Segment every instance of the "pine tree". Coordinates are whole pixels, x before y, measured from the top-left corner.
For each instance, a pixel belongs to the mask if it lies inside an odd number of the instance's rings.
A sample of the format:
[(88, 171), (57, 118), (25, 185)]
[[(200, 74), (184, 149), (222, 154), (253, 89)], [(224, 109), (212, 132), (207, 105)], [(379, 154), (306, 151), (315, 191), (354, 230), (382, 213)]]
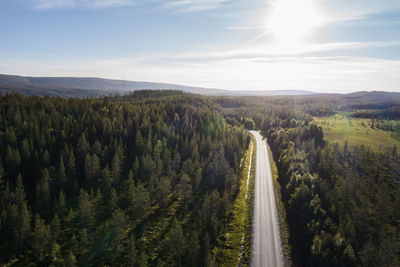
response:
[(18, 248), (21, 250), (27, 247), (28, 242), (31, 229), (30, 220), (31, 222), (31, 214), (27, 207), (26, 203), (24, 201), (19, 209), (18, 214), (18, 219), (16, 220), (16, 224), (14, 230), (15, 235)]
[(139, 222), (140, 222), (146, 218), (149, 213), (150, 209), (150, 195), (149, 193), (141, 182), (139, 182), (134, 188), (130, 188), (129, 197), (129, 207), (130, 215), (135, 217), (134, 218)]
[(113, 158), (111, 168), (112, 166), (112, 171), (113, 185), (118, 185), (119, 183), (121, 173), (121, 169), (122, 161), (123, 156), (121, 148), (118, 147), (115, 153)]
[(97, 187), (96, 194), (93, 200), (92, 199), (94, 209), (95, 217), (96, 221), (101, 221), (105, 220), (103, 218), (106, 211), (106, 206), (103, 197), (102, 193), (99, 187), (98, 189)]
[(157, 140), (155, 147), (154, 145), (153, 153), (153, 157), (155, 164), (155, 176), (160, 177), (161, 173), (162, 164), (161, 159), (162, 148), (161, 141), (159, 140)]
[(140, 166), (138, 157), (136, 156), (134, 161), (133, 168), (133, 173), (134, 175), (132, 176), (137, 177), (140, 175)]
[(183, 174), (185, 175), (182, 175), (179, 183), (177, 186), (177, 190), (180, 196), (183, 197), (184, 201), (186, 202), (190, 199), (192, 192), (192, 188), (191, 181), (188, 175), (187, 174)]
[(3, 178), (5, 173), (1, 157), (0, 158), (0, 193), (1, 191), (3, 182)]
[(36, 196), (37, 210), (38, 212), (46, 217), (50, 211), (50, 191), (49, 184), (50, 176), (48, 171), (46, 167), (42, 172), (42, 175), (39, 182), (36, 187)]
[(111, 220), (111, 225), (113, 233), (113, 246), (118, 254), (122, 254), (124, 242), (127, 238), (127, 223), (128, 219), (124, 212), (120, 209), (117, 209), (113, 212)]
[(158, 186), (157, 197), (159, 202), (162, 207), (165, 207), (168, 201), (168, 197), (170, 193), (171, 189), (171, 182), (169, 177), (163, 176), (162, 178), (161, 176)]
[(57, 242), (53, 242), (51, 245), (49, 259), (50, 257), (50, 266), (61, 266), (63, 262), (63, 259), (61, 253), (61, 249), (60, 245), (57, 244)]
[(168, 252), (168, 254), (172, 256), (177, 267), (178, 266), (182, 266), (182, 259), (185, 252), (185, 245), (186, 241), (184, 236), (183, 233), (181, 225), (177, 220), (174, 220), (170, 230), (167, 235), (165, 245)]
[(7, 145), (5, 160), (6, 165), (7, 165), (10, 170), (11, 174), (15, 174), (16, 171), (21, 162), (21, 159), (20, 154), (17, 148), (15, 149), (14, 149), (9, 145)]
[(112, 183), (113, 179), (108, 165), (106, 165), (104, 169), (101, 172), (101, 187), (103, 192), (108, 196), (108, 192), (109, 193), (112, 186)]
[(119, 205), (119, 201), (118, 194), (115, 188), (113, 187), (111, 191), (110, 199), (108, 205), (109, 210), (108, 214), (110, 214), (111, 215), (113, 211), (117, 209)]
[(97, 156), (96, 154), (93, 154), (91, 158), (91, 171), (92, 179), (93, 183), (98, 184), (98, 182), (100, 174), (100, 160)]
[(55, 241), (58, 239), (60, 232), (61, 223), (59, 218), (57, 214), (55, 214), (52, 221), (50, 225), (51, 232)]
[(102, 157), (103, 152), (102, 149), (101, 142), (100, 144), (99, 140), (96, 140), (94, 144), (93, 145), (93, 153), (99, 157)]
[(22, 176), (19, 174), (17, 178), (17, 182), (15, 190), (15, 195), (16, 203), (20, 209), (21, 209), (24, 203), (25, 203), (26, 197), (25, 191), (22, 179)]
[(76, 173), (76, 167), (75, 158), (74, 154), (73, 149), (70, 149), (67, 162), (67, 174), (69, 182), (71, 182), (74, 177), (75, 177)]
[(59, 164), (57, 172), (58, 172), (58, 181), (60, 185), (60, 187), (62, 187), (66, 186), (67, 182), (67, 178), (66, 171), (64, 164), (63, 156), (61, 155), (60, 157)]
[(41, 219), (39, 214), (36, 214), (35, 217), (34, 221), (33, 238), (33, 244), (32, 248), (35, 256), (36, 257), (41, 261), (42, 261), (45, 254), (49, 252), (51, 241), (50, 229), (49, 228), (42, 219)]
[(134, 267), (137, 261), (137, 253), (135, 243), (134, 235), (131, 233), (128, 240), (127, 245), (128, 246), (127, 251), (125, 258), (125, 265), (128, 267)]
[(85, 174), (89, 188), (96, 188), (98, 185), (98, 181), (100, 177), (100, 161), (98, 157), (95, 154), (91, 155), (88, 152), (85, 158), (84, 168)]
[(84, 229), (80, 229), (79, 233), (79, 237), (78, 248), (80, 256), (80, 262), (84, 262), (83, 263), (87, 262), (87, 255), (90, 251), (90, 242), (88, 232), (86, 228), (82, 228)]
[(199, 264), (200, 260), (200, 248), (197, 231), (193, 230), (195, 231), (190, 231), (191, 234), (190, 235), (188, 241), (187, 239), (186, 247), (190, 249), (188, 249), (187, 261), (186, 261), (188, 265), (190, 265), (195, 266)]
[(47, 151), (47, 148), (42, 156), (42, 165), (46, 167), (50, 167), (51, 163), (51, 156), (48, 150)]
[(73, 267), (77, 266), (77, 261), (75, 256), (72, 251), (73, 250), (69, 250), (64, 259), (65, 266)]
[(78, 141), (77, 148), (78, 157), (80, 161), (86, 160), (85, 159), (86, 155), (89, 153), (90, 149), (90, 145), (86, 138), (85, 133), (82, 133), (81, 136)]
[(144, 251), (142, 251), (138, 259), (138, 261), (137, 265), (140, 267), (145, 267), (149, 266), (148, 261), (148, 257)]
[(93, 205), (90, 199), (88, 194), (85, 190), (81, 189), (80, 192), (78, 203), (78, 212), (79, 220), (81, 227), (86, 228), (90, 228), (93, 226), (94, 220), (94, 214)]
[(66, 205), (66, 197), (63, 190), (61, 190), (59, 195), (58, 202), (58, 211), (57, 209), (58, 214), (62, 217), (64, 216), (67, 210), (65, 209), (67, 208)]
[(90, 184), (90, 182), (92, 174), (92, 164), (91, 155), (88, 153), (87, 153), (84, 159), (84, 173), (86, 180), (87, 178), (88, 184)]

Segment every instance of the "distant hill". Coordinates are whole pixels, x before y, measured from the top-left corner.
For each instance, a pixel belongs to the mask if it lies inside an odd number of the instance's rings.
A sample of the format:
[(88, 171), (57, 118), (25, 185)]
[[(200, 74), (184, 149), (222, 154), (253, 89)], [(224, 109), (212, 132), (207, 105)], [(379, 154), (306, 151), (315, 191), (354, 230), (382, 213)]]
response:
[(400, 100), (400, 92), (389, 92), (375, 91), (369, 92), (365, 91), (362, 91), (358, 92), (352, 93), (345, 95), (344, 100), (348, 102), (354, 101), (352, 100), (357, 98), (359, 103), (377, 103), (375, 104), (382, 103), (398, 103)]
[(8, 92), (17, 92), (26, 95), (52, 96), (73, 97), (102, 96), (113, 94), (122, 94), (138, 90), (148, 89), (159, 90), (165, 89), (170, 90), (181, 90), (187, 92), (204, 95), (235, 96), (262, 96), (295, 95), (310, 95), (315, 93), (309, 91), (293, 90), (269, 90), (262, 91), (250, 90), (225, 90), (185, 86), (173, 84), (136, 81), (128, 81), (108, 79), (87, 77), (82, 78), (78, 77), (27, 77), (21, 76), (0, 74), (0, 94), (4, 94)]

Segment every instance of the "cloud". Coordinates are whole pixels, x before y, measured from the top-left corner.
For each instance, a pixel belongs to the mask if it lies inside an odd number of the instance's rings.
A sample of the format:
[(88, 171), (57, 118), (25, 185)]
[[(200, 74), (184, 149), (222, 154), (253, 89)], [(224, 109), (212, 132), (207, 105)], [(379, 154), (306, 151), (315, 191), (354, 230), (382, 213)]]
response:
[(354, 0), (350, 1), (346, 0), (323, 0), (321, 6), (323, 8), (329, 11), (327, 15), (327, 19), (329, 23), (348, 22), (350, 26), (356, 21), (369, 21), (373, 15), (389, 12), (400, 11), (400, 1), (396, 0), (386, 0), (382, 1), (370, 0)]
[(74, 8), (100, 9), (101, 8), (109, 8), (125, 6), (130, 6), (135, 4), (135, 1), (131, 0), (36, 0), (34, 4), (34, 8), (44, 10), (51, 9)]
[(226, 4), (230, 2), (232, 2), (232, 0), (176, 0), (172, 1), (168, 1), (167, 3), (161, 5), (162, 8), (170, 9), (180, 13), (186, 12), (203, 11), (212, 9), (220, 7), (224, 4)]
[(224, 61), (273, 61), (276, 59), (281, 59), (287, 57), (311, 57), (329, 52), (334, 52), (356, 50), (368, 48), (377, 48), (400, 47), (400, 41), (384, 41), (380, 42), (339, 42), (327, 43), (305, 44), (297, 44), (293, 46), (286, 47), (281, 45), (277, 45), (272, 43), (264, 43), (260, 44), (228, 49), (226, 48), (218, 50), (202, 52), (184, 53), (169, 55), (158, 55), (156, 60), (161, 60), (167, 62), (191, 62), (212, 64), (213, 62)]
[(160, 0), (34, 0), (34, 8), (44, 10), (52, 9), (75, 8), (97, 9), (104, 8), (110, 8), (128, 6), (144, 5), (149, 4), (153, 5), (162, 9), (171, 10), (178, 13), (188, 12), (203, 11), (212, 9), (220, 7), (224, 4), (229, 2), (233, 2), (233, 0), (168, 0), (164, 1)]

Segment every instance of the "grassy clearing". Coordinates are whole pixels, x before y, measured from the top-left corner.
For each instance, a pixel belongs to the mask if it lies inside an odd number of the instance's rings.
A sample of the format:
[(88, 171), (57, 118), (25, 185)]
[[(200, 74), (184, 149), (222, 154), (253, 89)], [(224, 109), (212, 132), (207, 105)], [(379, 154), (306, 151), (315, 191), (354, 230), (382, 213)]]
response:
[[(242, 244), (242, 238), (244, 233), (244, 241), (243, 243), (244, 247), (241, 262), (242, 266), (248, 266), (250, 257), (251, 245), (251, 233), (252, 211), (252, 204), (254, 192), (254, 181), (256, 146), (252, 136), (251, 143), (247, 151), (242, 169), (242, 177), (240, 191), (237, 196), (231, 216), (230, 222), (226, 232), (224, 238), (220, 238), (219, 252), (221, 261), (220, 260), (221, 266), (237, 266), (239, 262), (240, 247)], [(250, 167), (250, 173), (249, 183), (247, 186), (247, 181), (249, 170)], [(252, 157), (252, 164), (250, 165), (250, 157)]]
[(374, 128), (372, 128), (372, 119), (349, 118), (342, 115), (337, 114), (329, 117), (314, 117), (313, 122), (322, 127), (324, 132), (324, 138), (331, 142), (337, 142), (341, 146), (343, 146), (347, 140), (348, 145), (368, 145), (379, 151), (386, 152), (391, 151), (394, 145), (400, 146), (400, 142), (392, 137), (389, 132)]
[(272, 152), (267, 142), (266, 137), (265, 140), (268, 150), (273, 180), (275, 197), (279, 220), (280, 232), (281, 239), (282, 243), (282, 247), (284, 256), (285, 266), (291, 266), (290, 256), (291, 252), (291, 248), (289, 242), (289, 231), (286, 219), (286, 213), (284, 205), (282, 201), (281, 194), (281, 188), (278, 179), (278, 172), (276, 164), (274, 160)]

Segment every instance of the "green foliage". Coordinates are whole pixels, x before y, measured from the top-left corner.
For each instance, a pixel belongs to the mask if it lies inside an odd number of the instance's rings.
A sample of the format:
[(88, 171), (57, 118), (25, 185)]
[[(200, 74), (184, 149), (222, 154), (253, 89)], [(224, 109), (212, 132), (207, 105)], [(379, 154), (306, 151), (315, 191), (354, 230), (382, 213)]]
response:
[(240, 190), (231, 211), (229, 223), (225, 231), (222, 231), (219, 238), (218, 247), (215, 253), (218, 255), (217, 262), (219, 266), (237, 266), (239, 263), (239, 254), (241, 250), (241, 246), (243, 245), (243, 251), (240, 260), (242, 266), (249, 266), (249, 243), (244, 244), (244, 237), (247, 241), (251, 236), (251, 226), (252, 204), (252, 199), (248, 199), (250, 191), (248, 185), (254, 185), (254, 177), (255, 153), (256, 149), (254, 139), (250, 144), (245, 157), (243, 160), (241, 184), (240, 186)]
[[(236, 265), (243, 232), (244, 236), (243, 265), (250, 260), (252, 205), (254, 190), (254, 163), (251, 167), (248, 188), (244, 186), (247, 169), (249, 139), (244, 127), (261, 129), (274, 153), (272, 164), (282, 236), (286, 255), (290, 249), (292, 264), (300, 266), (345, 266), (370, 265), (399, 266), (400, 213), (398, 145), (393, 138), (397, 132), (396, 123), (376, 118), (335, 120), (324, 123), (312, 116), (329, 116), (338, 111), (343, 112), (349, 108), (382, 109), (381, 116), (392, 119), (397, 117), (393, 103), (386, 107), (380, 100), (370, 106), (355, 98), (337, 97), (214, 98), (195, 96), (173, 91), (145, 91), (122, 97), (107, 97), (95, 99), (73, 99), (29, 97), (10, 95), (0, 97), (0, 265), (85, 266), (191, 266)], [(339, 126), (344, 131), (339, 145), (330, 133)], [(384, 142), (391, 140), (383, 149), (367, 146), (359, 142)], [(363, 136), (359, 140), (354, 129), (363, 129)], [(393, 115), (383, 113), (393, 108)]]
[[(244, 248), (242, 260), (244, 264), (250, 265), (251, 254), (252, 234), (252, 229), (253, 209), (255, 186), (255, 171), (256, 153), (253, 153), (252, 158), (252, 163), (250, 169), (250, 177), (248, 187), (246, 203), (247, 210), (245, 219), (244, 228), (244, 241), (243, 246)], [(255, 138), (252, 135), (251, 138), (253, 144), (257, 144)], [(255, 145), (253, 149), (257, 149)], [(253, 151), (256, 152), (256, 150)]]
[(161, 92), (146, 91), (123, 97), (107, 97), (95, 99), (75, 99), (28, 97), (17, 95), (0, 96), (0, 265), (81, 266), (176, 266), (204, 265), (216, 260), (213, 251), (217, 244), (217, 238), (228, 222), (227, 211), (231, 209), (240, 185), (240, 172), (238, 167), (245, 152), (247, 135), (244, 128), (227, 125), (216, 104), (208, 98), (171, 91)]
[(278, 170), (271, 150), (266, 140), (265, 140), (268, 150), (273, 180), (274, 186), (274, 190), (279, 219), (280, 233), (283, 249), (284, 255), (285, 265), (290, 266), (291, 264), (291, 247), (289, 241), (289, 231), (288, 227), (285, 207), (281, 195), (281, 186), (279, 182)]
[[(312, 116), (320, 113), (318, 109), (305, 111), (301, 105), (293, 111), (291, 100), (283, 98), (278, 100), (263, 100), (267, 102), (280, 102), (280, 107), (274, 106), (257, 105), (256, 101), (227, 114), (232, 120), (240, 123), (240, 118), (251, 117), (267, 137), (276, 163), (282, 199), (286, 212), (292, 263), (297, 266), (395, 266), (399, 265), (400, 245), (399, 240), (400, 226), (394, 218), (400, 218), (400, 197), (398, 183), (399, 164), (393, 144), (394, 140), (389, 134), (377, 129), (379, 124), (375, 121), (372, 129), (372, 121), (360, 125), (354, 120), (347, 121), (334, 120), (324, 124), (317, 120), (318, 126), (314, 125)], [(387, 136), (390, 140), (389, 151), (360, 143), (361, 138), (355, 143), (351, 132), (343, 136), (341, 146), (334, 141), (329, 132), (324, 132), (325, 127), (334, 127), (340, 121), (342, 129), (366, 128), (370, 133), (374, 131)], [(375, 136), (374, 143), (386, 140)], [(317, 102), (309, 99), (312, 104)]]
[(245, 122), (244, 123), (245, 128), (249, 130), (251, 130), (255, 129), (255, 124), (253, 120), (249, 118), (246, 118)]

